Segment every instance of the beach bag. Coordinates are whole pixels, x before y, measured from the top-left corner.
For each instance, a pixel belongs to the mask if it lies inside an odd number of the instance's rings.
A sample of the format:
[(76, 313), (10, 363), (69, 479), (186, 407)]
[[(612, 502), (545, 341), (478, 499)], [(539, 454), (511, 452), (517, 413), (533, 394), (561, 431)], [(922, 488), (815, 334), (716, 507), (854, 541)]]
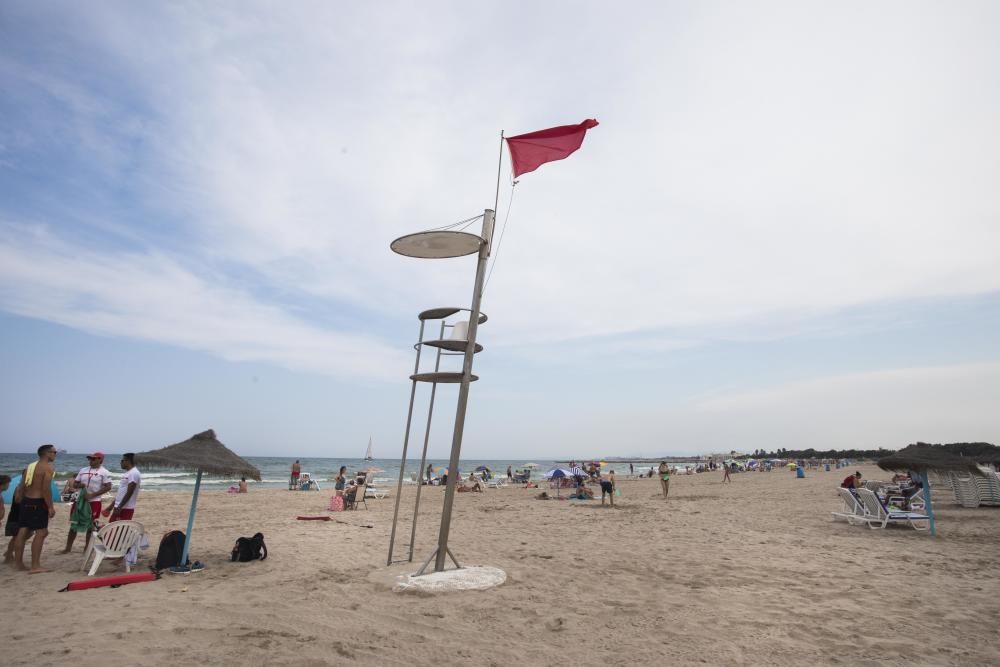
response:
[(248, 562), (254, 560), (263, 560), (267, 558), (267, 551), (262, 533), (257, 533), (252, 537), (242, 537), (238, 538), (231, 553), (231, 561), (236, 562)]
[(161, 538), (154, 567), (152, 568), (158, 571), (181, 565), (181, 560), (185, 539), (185, 534), (181, 531), (175, 530), (167, 533)]
[(337, 495), (331, 497), (330, 501), (329, 510), (332, 511), (344, 511), (344, 497)]

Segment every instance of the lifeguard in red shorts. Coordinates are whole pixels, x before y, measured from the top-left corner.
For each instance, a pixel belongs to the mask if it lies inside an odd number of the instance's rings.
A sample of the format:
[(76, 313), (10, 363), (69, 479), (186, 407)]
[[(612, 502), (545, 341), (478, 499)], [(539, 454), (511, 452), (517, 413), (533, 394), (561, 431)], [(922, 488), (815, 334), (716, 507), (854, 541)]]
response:
[(110, 517), (110, 522), (121, 520), (131, 520), (133, 517), (141, 485), (141, 474), (135, 465), (133, 453), (127, 453), (122, 455), (121, 466), (125, 472), (119, 484), (115, 500), (105, 508), (103, 514)]
[[(89, 465), (80, 470), (73, 483), (78, 492), (77, 503), (85, 502), (90, 505), (92, 520), (91, 526), (86, 535), (86, 544), (89, 544), (92, 532), (96, 529), (97, 522), (101, 514), (101, 496), (111, 490), (112, 486), (110, 472), (103, 466), (104, 456), (103, 452), (97, 451), (86, 457)], [(70, 553), (77, 532), (71, 528), (68, 534), (66, 546), (63, 553)]]

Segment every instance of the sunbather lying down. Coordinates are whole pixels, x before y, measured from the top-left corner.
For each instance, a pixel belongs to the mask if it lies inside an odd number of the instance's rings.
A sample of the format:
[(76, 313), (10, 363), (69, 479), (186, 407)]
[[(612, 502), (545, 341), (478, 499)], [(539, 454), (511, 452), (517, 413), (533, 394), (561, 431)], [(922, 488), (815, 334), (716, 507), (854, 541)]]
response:
[(536, 495), (535, 498), (536, 499), (542, 500), (546, 500), (550, 498), (547, 492), (543, 491), (542, 492)]

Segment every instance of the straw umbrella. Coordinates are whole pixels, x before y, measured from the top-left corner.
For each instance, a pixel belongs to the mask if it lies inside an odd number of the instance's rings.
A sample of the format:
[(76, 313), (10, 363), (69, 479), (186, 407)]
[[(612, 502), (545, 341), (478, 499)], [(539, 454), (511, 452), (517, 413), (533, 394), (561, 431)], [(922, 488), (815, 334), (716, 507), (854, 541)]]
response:
[(937, 472), (969, 472), (975, 474), (982, 474), (974, 460), (955, 455), (942, 448), (925, 445), (911, 445), (879, 460), (876, 464), (884, 470), (889, 471), (916, 473), (923, 485), (931, 535), (936, 533), (928, 471), (933, 470)]
[(245, 476), (257, 481), (261, 480), (260, 470), (230, 450), (217, 439), (214, 430), (210, 429), (193, 436), (185, 441), (155, 450), (135, 454), (136, 463), (144, 466), (172, 468), (193, 471), (197, 474), (180, 566), (186, 566), (200, 486), (203, 472), (219, 475)]

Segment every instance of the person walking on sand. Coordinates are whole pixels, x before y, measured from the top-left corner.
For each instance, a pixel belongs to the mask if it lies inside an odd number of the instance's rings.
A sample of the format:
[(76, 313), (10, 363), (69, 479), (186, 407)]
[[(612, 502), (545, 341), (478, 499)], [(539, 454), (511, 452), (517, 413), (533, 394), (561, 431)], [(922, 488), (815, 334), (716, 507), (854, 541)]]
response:
[(614, 471), (610, 470), (606, 475), (602, 475), (600, 482), (602, 497), (601, 496), (602, 506), (605, 504), (605, 497), (607, 496), (610, 500), (610, 506), (614, 508), (614, 500), (615, 484)]
[(14, 567), (20, 570), (28, 570), (23, 561), (25, 543), (30, 532), (34, 531), (31, 549), (31, 567), (29, 572), (33, 574), (48, 571), (41, 567), (40, 559), (44, 541), (48, 533), (48, 521), (55, 516), (51, 487), (54, 470), (52, 463), (56, 460), (57, 450), (53, 445), (49, 444), (37, 448), (38, 460), (31, 464), (22, 472), (22, 480), (15, 492), (15, 501), (19, 502), (19, 528), (14, 546)]
[(662, 491), (664, 499), (668, 498), (670, 478), (670, 470), (669, 466), (664, 460), (659, 464), (658, 473), (660, 478)]
[[(98, 451), (87, 456), (88, 466), (81, 469), (73, 481), (74, 488), (80, 490), (76, 502), (89, 504), (91, 512), (91, 523), (86, 532), (86, 540), (85, 545), (89, 545), (92, 533), (96, 528), (102, 510), (101, 496), (111, 490), (112, 486), (110, 472), (103, 466), (104, 456), (103, 452)], [(70, 553), (77, 533), (74, 529), (72, 521), (67, 538), (66, 546), (62, 553)]]
[(427, 485), (431, 485), (432, 476), (434, 471), (432, 464), (428, 463), (426, 470), (426, 475)]
[(726, 463), (722, 465), (724, 472), (724, 477), (722, 481), (724, 483), (728, 482), (732, 484), (731, 476), (731, 472), (730, 465)]
[(141, 484), (141, 473), (135, 465), (133, 453), (127, 453), (122, 455), (120, 464), (125, 473), (120, 481), (114, 501), (108, 505), (103, 512), (104, 516), (110, 516), (109, 523), (121, 520), (127, 521), (133, 519)]
[(512, 469), (510, 465), (508, 465), (506, 473), (507, 473), (508, 482), (511, 483), (513, 482), (513, 476)]
[(300, 461), (296, 460), (291, 466), (291, 471), (289, 483), (289, 490), (297, 490), (299, 485), (299, 479), (301, 471)]
[(634, 478), (634, 468), (633, 463), (629, 462), (629, 479)]

